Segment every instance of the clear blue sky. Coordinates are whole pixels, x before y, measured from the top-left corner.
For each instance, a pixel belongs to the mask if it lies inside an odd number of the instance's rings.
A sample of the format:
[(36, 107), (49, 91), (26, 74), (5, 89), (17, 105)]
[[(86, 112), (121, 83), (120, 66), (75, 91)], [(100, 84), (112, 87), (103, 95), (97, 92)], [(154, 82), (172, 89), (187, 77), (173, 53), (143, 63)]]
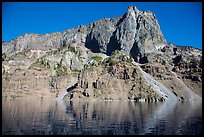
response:
[(140, 10), (149, 10), (155, 13), (160, 26), (162, 32), (167, 41), (179, 45), (188, 45), (202, 49), (202, 2), (75, 2), (70, 2), (8, 2), (2, 2), (2, 41), (9, 41), (16, 38), (21, 35), (28, 33), (37, 33), (42, 34), (54, 32), (61, 32), (67, 30), (67, 29), (76, 27), (81, 24), (86, 25), (102, 18), (107, 17), (109, 18), (122, 16), (127, 10), (128, 6), (132, 5), (137, 7)]

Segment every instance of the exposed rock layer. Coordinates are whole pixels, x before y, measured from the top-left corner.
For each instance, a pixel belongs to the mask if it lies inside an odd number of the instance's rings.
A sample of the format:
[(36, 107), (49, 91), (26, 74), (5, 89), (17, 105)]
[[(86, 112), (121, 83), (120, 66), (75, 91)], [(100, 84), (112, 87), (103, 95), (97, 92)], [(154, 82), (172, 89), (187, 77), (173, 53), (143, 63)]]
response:
[(185, 92), (186, 86), (181, 86), (178, 81), (178, 77), (191, 90), (202, 97), (202, 51), (188, 46), (179, 46), (167, 43), (161, 32), (158, 22), (154, 14), (148, 11), (140, 11), (131, 5), (128, 10), (122, 17), (109, 19), (105, 18), (85, 26), (81, 25), (76, 28), (70, 29), (64, 32), (60, 32), (42, 35), (36, 34), (26, 34), (11, 41), (2, 43), (2, 79), (3, 97), (22, 93), (22, 97), (26, 94), (45, 96), (49, 95), (55, 97), (61, 96), (61, 92), (68, 91), (67, 98), (76, 99), (76, 98), (89, 99), (125, 100), (129, 99), (134, 100), (142, 99), (151, 100), (163, 100), (159, 94), (158, 90), (151, 86), (144, 78), (139, 68), (140, 66), (144, 71), (153, 76), (153, 78), (161, 83), (181, 100), (189, 97)]

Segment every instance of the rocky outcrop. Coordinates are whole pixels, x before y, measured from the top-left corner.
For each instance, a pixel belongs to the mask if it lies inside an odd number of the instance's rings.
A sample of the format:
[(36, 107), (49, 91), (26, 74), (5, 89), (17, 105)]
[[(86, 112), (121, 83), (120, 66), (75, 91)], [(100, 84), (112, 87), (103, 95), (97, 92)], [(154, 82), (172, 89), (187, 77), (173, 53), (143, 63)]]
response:
[(151, 74), (154, 78), (154, 79), (158, 81), (167, 87), (168, 87), (169, 90), (178, 97), (182, 98), (184, 98), (180, 100), (189, 99), (189, 94), (186, 90), (193, 92), (199, 95), (200, 96), (202, 96), (202, 78), (201, 74), (202, 70), (201, 68), (191, 68), (190, 70), (190, 63), (184, 64), (186, 63), (182, 63), (182, 67), (179, 68), (178, 66), (174, 66), (157, 64), (149, 64), (141, 65), (141, 67), (146, 73)]
[(37, 50), (47, 50), (59, 47), (64, 45), (63, 41), (63, 37), (62, 33), (58, 32), (59, 33), (54, 33), (42, 35), (38, 34), (26, 34), (21, 36), (16, 39), (9, 42), (3, 42), (2, 45), (2, 53), (9, 53), (15, 51), (20, 52), (26, 50), (32, 50), (30, 49)]
[(112, 52), (116, 50), (123, 50), (131, 54), (136, 61), (141, 62), (145, 55), (150, 52), (154, 52), (158, 50), (158, 48), (166, 44), (166, 40), (164, 38), (162, 34), (157, 20), (154, 14), (149, 11), (140, 11), (135, 7), (130, 6), (127, 11), (122, 17), (110, 19), (111, 18), (105, 18), (85, 26), (80, 25), (78, 28), (70, 29), (64, 32), (60, 32), (42, 35), (36, 34), (26, 34), (21, 36), (16, 39), (9, 42), (2, 42), (2, 53), (9, 53), (15, 51), (20, 52), (26, 50), (42, 50), (46, 51), (52, 49), (56, 49), (56, 48), (70, 44), (85, 46), (93, 52), (97, 52), (104, 53), (110, 56)]
[(121, 22), (116, 32), (116, 36), (122, 49), (128, 52), (132, 51), (134, 52), (131, 52), (136, 61), (139, 61), (138, 58), (140, 59), (144, 57), (146, 53), (151, 52), (153, 52), (157, 50), (156, 46), (159, 44), (165, 44), (166, 42), (160, 30), (158, 23), (154, 14), (148, 11), (144, 11), (142, 12), (136, 9), (136, 7), (129, 7), (127, 13), (123, 16), (124, 18)]
[(95, 66), (93, 71), (91, 68), (85, 68), (80, 72), (78, 76), (78, 80), (76, 88), (71, 91), (70, 94), (67, 95), (68, 99), (75, 99), (73, 100), (80, 98), (86, 100), (98, 99), (101, 100), (133, 100), (137, 101), (141, 100), (152, 101), (159, 101), (161, 98), (159, 94), (145, 81), (139, 69), (131, 64), (126, 62), (122, 62), (117, 64), (110, 66), (106, 68), (104, 66), (105, 64), (97, 66)]
[[(186, 56), (182, 54), (178, 55), (174, 58), (173, 59), (174, 64), (175, 64), (173, 68), (172, 67), (172, 71), (176, 72), (181, 78), (186, 79), (191, 79), (193, 83), (194, 82), (199, 83), (197, 82), (202, 82), (202, 60), (200, 54), (199, 56), (199, 52), (197, 52), (198, 56), (196, 56), (193, 54), (190, 55), (194, 57), (189, 58), (191, 57), (189, 57), (187, 58)], [(186, 53), (191, 52), (196, 52), (193, 50), (197, 50), (195, 49), (191, 49), (187, 48), (188, 52)], [(186, 50), (182, 50), (183, 53)]]
[[(81, 25), (75, 28), (62, 32), (52, 33), (43, 35), (35, 34), (25, 34), (12, 41), (2, 43), (2, 82), (3, 91), (17, 91), (22, 92), (44, 90), (48, 93), (54, 93), (56, 97), (60, 91), (60, 97), (68, 92), (67, 97), (70, 99), (80, 98), (85, 99), (120, 100), (157, 100), (164, 101), (157, 93), (157, 90), (152, 87), (143, 77), (139, 68), (140, 66), (147, 74), (152, 76), (155, 80), (159, 81), (172, 91), (173, 94), (186, 99), (187, 95), (183, 97), (182, 87), (177, 84), (178, 80), (180, 83), (184, 82), (183, 87), (189, 91), (193, 91), (201, 96), (202, 82), (202, 51), (188, 46), (179, 46), (171, 43), (167, 43), (161, 31), (155, 15), (149, 11), (140, 11), (135, 7), (130, 6), (127, 11), (122, 17), (114, 18), (104, 18), (87, 25)], [(78, 80), (76, 84), (77, 77)]]
[(142, 65), (141, 67), (145, 72), (150, 74), (154, 77), (156, 78), (154, 79), (161, 80), (172, 80), (174, 75), (172, 74), (168, 67), (169, 66), (164, 66), (159, 64), (155, 65), (157, 64), (152, 65), (150, 64), (148, 65), (147, 63), (146, 65)]

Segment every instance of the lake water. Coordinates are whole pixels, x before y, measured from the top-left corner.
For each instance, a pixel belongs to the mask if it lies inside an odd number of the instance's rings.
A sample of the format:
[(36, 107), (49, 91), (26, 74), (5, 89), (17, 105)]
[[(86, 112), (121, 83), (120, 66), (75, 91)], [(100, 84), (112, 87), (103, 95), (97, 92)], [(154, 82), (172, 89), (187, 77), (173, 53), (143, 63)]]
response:
[(154, 102), (150, 103), (146, 102), (120, 101), (98, 101), (94, 102), (82, 101), (66, 101), (42, 100), (31, 98), (25, 99), (2, 99), (2, 134), (11, 135), (15, 134), (19, 135), (23, 134), (30, 135), (52, 135), (50, 134), (59, 135), (85, 135), (89, 134), (94, 135), (142, 135), (148, 134), (157, 135), (197, 135), (202, 133), (202, 104), (196, 105), (192, 105), (186, 102), (182, 103)]

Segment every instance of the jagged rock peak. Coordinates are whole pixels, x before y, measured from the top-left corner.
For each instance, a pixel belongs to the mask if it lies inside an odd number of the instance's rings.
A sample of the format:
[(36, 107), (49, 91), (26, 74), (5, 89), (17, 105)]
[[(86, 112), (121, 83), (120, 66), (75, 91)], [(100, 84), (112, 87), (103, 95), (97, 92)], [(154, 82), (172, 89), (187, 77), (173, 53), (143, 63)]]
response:
[(133, 15), (137, 15), (137, 14), (149, 16), (153, 16), (155, 20), (156, 18), (155, 14), (148, 10), (142, 11), (138, 10), (136, 6), (129, 6), (128, 9), (127, 13), (129, 13)]
[(104, 53), (109, 55), (116, 50), (123, 50), (130, 54), (135, 58), (143, 58), (146, 52), (154, 52), (158, 50), (158, 47), (164, 46), (166, 42), (165, 38), (161, 32), (158, 22), (155, 16), (152, 12), (148, 11), (140, 11), (134, 6), (129, 6), (127, 12), (123, 16), (115, 18), (104, 18), (100, 20), (94, 22), (88, 25), (81, 25), (75, 28), (73, 28), (63, 32), (53, 33), (43, 35), (35, 34), (26, 34), (16, 39), (9, 42), (2, 43), (2, 49), (3, 53), (8, 53), (14, 51), (22, 51), (26, 49), (34, 49), (47, 50), (60, 47), (69, 44), (74, 44), (79, 46), (84, 46), (89, 49), (93, 52), (99, 53)]
[(128, 12), (135, 11), (140, 11), (135, 7), (137, 6), (129, 6), (128, 8)]

